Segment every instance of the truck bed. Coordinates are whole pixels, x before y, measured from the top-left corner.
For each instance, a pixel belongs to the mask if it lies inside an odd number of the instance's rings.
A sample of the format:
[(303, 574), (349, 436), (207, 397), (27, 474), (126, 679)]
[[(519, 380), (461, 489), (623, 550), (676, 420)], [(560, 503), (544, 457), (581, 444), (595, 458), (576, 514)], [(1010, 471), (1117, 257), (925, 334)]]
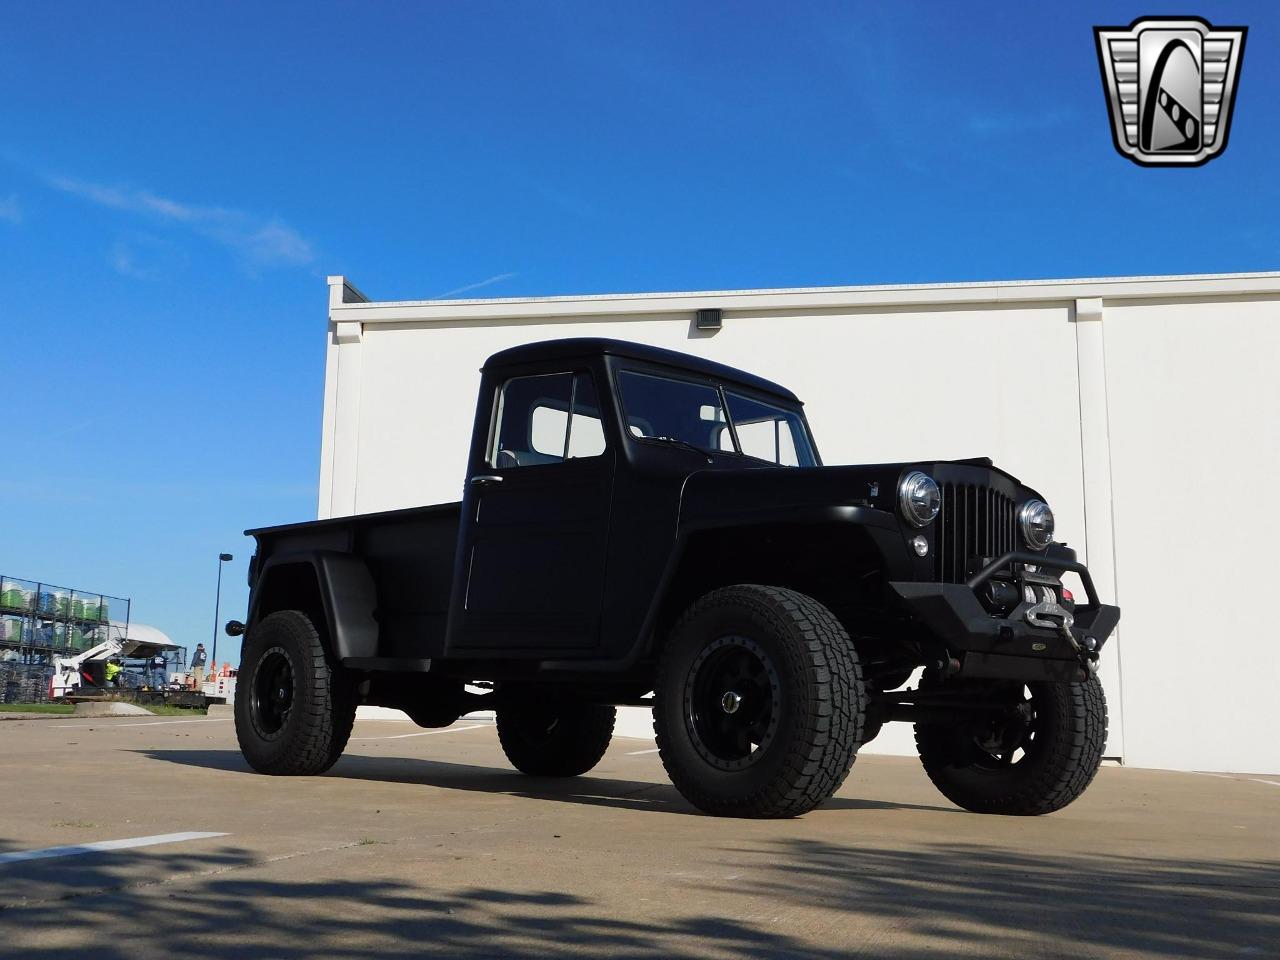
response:
[(456, 517), (460, 514), (461, 502), (450, 502), (446, 503), (421, 506), (393, 510), (268, 526), (244, 530), (245, 535), (257, 537), (266, 534), (284, 534), (296, 531), (310, 531), (321, 530), (333, 527), (346, 527), (363, 524), (374, 524), (386, 521), (397, 522), (403, 518), (411, 521), (416, 516), (438, 516), (451, 515)]
[(330, 551), (352, 554), (366, 560), (378, 589), (379, 657), (402, 658), (437, 658), (443, 653), (462, 503), (451, 503), (252, 529), (245, 532), (259, 542), (256, 569), (261, 571), (273, 556), (283, 560), (285, 554)]

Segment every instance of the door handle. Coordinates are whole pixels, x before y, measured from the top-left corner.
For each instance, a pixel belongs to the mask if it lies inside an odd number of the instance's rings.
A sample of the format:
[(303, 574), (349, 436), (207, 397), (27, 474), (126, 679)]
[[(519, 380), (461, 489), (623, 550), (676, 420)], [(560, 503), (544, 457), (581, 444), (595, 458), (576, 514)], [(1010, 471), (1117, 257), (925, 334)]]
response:
[(474, 485), (479, 485), (502, 482), (503, 477), (496, 475), (479, 475), (471, 478), (470, 483)]

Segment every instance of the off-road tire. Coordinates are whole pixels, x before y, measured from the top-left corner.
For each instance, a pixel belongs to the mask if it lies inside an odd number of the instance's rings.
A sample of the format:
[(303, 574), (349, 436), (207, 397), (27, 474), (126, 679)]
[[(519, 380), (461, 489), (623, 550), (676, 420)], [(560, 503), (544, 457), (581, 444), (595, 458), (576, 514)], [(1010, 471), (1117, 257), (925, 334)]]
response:
[[(1040, 815), (1060, 810), (1078, 798), (1092, 781), (1100, 765), (1107, 734), (1107, 711), (1103, 690), (1097, 676), (1073, 683), (1027, 683), (1039, 722), (1035, 755), (1029, 754), (1003, 770), (973, 763), (961, 730), (949, 724), (915, 724), (915, 738), (921, 761), (929, 778), (944, 796), (960, 807), (978, 813), (1025, 816)], [(920, 687), (937, 687), (937, 681), (927, 674)]]
[[(343, 753), (352, 729), (356, 705), (352, 680), (341, 667), (329, 662), (316, 627), (304, 612), (291, 610), (272, 613), (250, 629), (244, 645), (234, 711), (237, 736), (241, 750), (251, 767), (261, 773), (276, 775), (318, 775), (331, 767)], [(292, 676), (292, 704), (278, 729), (271, 730), (258, 705), (258, 672), (271, 664), (279, 664), (286, 659)]]
[(505, 755), (515, 768), (526, 775), (541, 777), (573, 777), (587, 773), (600, 761), (610, 744), (616, 718), (616, 708), (610, 705), (565, 703), (550, 707), (526, 705), (497, 708), (496, 723), (499, 740)]
[[(781, 818), (802, 815), (829, 799), (847, 777), (863, 737), (867, 701), (859, 660), (846, 630), (823, 604), (791, 589), (742, 583), (712, 591), (695, 602), (675, 625), (661, 657), (658, 673), (654, 725), (660, 757), (674, 785), (691, 804), (709, 814), (750, 818)], [(697, 684), (696, 670), (708, 649), (740, 638), (767, 657), (774, 672), (776, 723), (767, 743), (758, 743), (754, 756), (740, 769), (727, 769), (709, 757), (700, 741), (689, 690)]]

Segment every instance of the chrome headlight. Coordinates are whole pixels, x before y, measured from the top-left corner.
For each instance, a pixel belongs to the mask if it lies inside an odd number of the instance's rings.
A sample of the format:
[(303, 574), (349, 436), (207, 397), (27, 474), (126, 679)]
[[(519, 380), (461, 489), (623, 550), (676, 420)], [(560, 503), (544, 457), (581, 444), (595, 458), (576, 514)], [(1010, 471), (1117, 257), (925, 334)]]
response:
[(912, 471), (902, 479), (899, 489), (899, 503), (902, 514), (908, 522), (917, 527), (922, 527), (933, 521), (939, 513), (941, 502), (940, 490), (936, 482), (926, 474), (920, 471)]
[(1019, 523), (1024, 541), (1032, 550), (1039, 551), (1044, 550), (1053, 541), (1054, 531), (1054, 515), (1046, 503), (1037, 499), (1032, 499), (1023, 504), (1019, 512)]

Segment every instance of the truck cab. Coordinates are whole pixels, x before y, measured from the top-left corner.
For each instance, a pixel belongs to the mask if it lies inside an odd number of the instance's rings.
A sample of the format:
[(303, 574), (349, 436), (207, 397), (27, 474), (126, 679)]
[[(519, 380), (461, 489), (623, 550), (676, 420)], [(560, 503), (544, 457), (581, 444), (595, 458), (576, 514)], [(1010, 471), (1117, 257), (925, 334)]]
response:
[[(484, 367), (462, 510), (448, 646), (449, 654), (500, 652), (504, 655), (626, 661), (638, 655), (637, 639), (651, 630), (651, 609), (678, 548), (686, 483), (695, 475), (712, 472), (743, 474), (785, 466), (815, 467), (821, 465), (798, 399), (785, 388), (714, 363), (650, 347), (605, 340), (573, 340), (515, 348), (496, 355)], [(687, 534), (703, 520), (685, 514), (682, 527)]]
[[(888, 721), (913, 722), (929, 776), (959, 805), (985, 812), (1049, 812), (1080, 794), (1100, 759), (1106, 712), (1096, 674), (1099, 651), (1118, 620), (1118, 609), (1101, 603), (1084, 566), (1054, 536), (1052, 511), (1038, 493), (986, 460), (824, 466), (799, 398), (780, 384), (701, 358), (619, 340), (571, 339), (519, 346), (496, 354), (483, 366), (461, 503), (255, 530), (249, 617), (228, 629), (244, 633), (248, 697), (237, 703), (237, 727), (249, 762), (268, 773), (319, 772), (339, 757), (358, 701), (398, 707), (425, 725), (446, 725), (470, 710), (496, 708), (501, 743), (517, 768), (537, 774), (578, 775), (592, 767), (608, 744), (616, 705), (652, 706), (660, 751), (676, 786), (701, 810), (752, 816), (795, 815), (821, 802), (845, 778), (858, 749)], [(297, 705), (320, 690), (327, 729), (300, 733)], [(1079, 574), (1088, 602), (1078, 605), (1060, 577)], [(795, 773), (800, 755), (821, 760), (806, 773)], [(1080, 760), (1080, 738), (1097, 742)]]

